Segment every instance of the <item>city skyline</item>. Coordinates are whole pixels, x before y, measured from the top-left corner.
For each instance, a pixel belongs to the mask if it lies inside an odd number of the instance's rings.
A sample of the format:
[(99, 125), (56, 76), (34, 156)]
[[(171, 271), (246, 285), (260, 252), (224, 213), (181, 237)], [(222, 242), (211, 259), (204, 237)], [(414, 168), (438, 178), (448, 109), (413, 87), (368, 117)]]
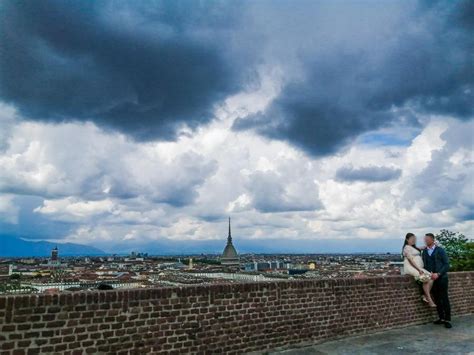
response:
[[(138, 252), (159, 256), (220, 255), (226, 239), (228, 246), (230, 233), (226, 238), (203, 240), (177, 240), (161, 238), (151, 243), (138, 244), (115, 244), (111, 247), (102, 249), (90, 245), (60, 241), (51, 242), (44, 240), (27, 239), (4, 234), (0, 234), (1, 242), (0, 257), (44, 257), (50, 254), (51, 249), (61, 248), (67, 251), (62, 255), (66, 257), (79, 256), (122, 255)], [(296, 255), (325, 254), (329, 255), (334, 254), (354, 255), (359, 254), (400, 254), (400, 241), (396, 239), (375, 239), (368, 245), (365, 239), (347, 238), (342, 240), (310, 238), (306, 239), (297, 239), (298, 243), (292, 243), (288, 240), (282, 239), (263, 239), (255, 240), (243, 238), (237, 238), (238, 248), (237, 254), (274, 255), (291, 254)], [(423, 239), (419, 238), (418, 246), (423, 246)], [(234, 247), (231, 239), (230, 244)]]
[(472, 28), (473, 2), (342, 2), (326, 1), (276, 2), (162, 2), (151, 3), (113, 2), (4, 2), (0, 7), (0, 237), (84, 244), (110, 253), (164, 246), (221, 252), (225, 245), (227, 217), (232, 216), (235, 248), (239, 251), (298, 251), (310, 248), (309, 252), (398, 252), (408, 231), (420, 236), (446, 228), (473, 238), (474, 201), (473, 112)]

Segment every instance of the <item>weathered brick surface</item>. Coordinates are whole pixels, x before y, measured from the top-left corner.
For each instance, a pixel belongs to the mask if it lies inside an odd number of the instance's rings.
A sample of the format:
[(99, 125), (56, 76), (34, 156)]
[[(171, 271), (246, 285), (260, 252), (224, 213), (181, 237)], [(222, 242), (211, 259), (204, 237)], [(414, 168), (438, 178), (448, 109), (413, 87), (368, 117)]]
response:
[[(410, 277), (393, 276), (384, 278), (292, 281), (164, 288), (135, 290), (121, 290), (69, 293), (54, 295), (21, 295), (0, 297), (0, 353), (9, 354), (59, 353), (76, 354), (116, 353), (121, 354), (166, 353), (170, 354), (193, 353), (238, 354), (305, 342), (315, 342), (350, 335), (427, 322), (435, 318), (434, 312), (421, 302), (417, 287)], [(450, 294), (454, 315), (474, 313), (474, 272), (450, 273)]]

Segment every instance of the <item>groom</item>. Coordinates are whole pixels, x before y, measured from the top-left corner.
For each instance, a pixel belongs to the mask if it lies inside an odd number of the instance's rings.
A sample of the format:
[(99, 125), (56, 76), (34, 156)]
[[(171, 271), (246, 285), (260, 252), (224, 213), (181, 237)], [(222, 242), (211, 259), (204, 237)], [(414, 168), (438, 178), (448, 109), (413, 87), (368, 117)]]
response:
[(434, 280), (432, 291), (437, 308), (439, 319), (433, 323), (435, 324), (443, 324), (447, 328), (451, 328), (451, 313), (448, 292), (448, 277), (447, 273), (449, 269), (449, 261), (445, 250), (435, 244), (435, 236), (431, 233), (427, 233), (425, 236), (425, 241), (427, 248), (423, 252), (422, 256), (425, 269), (432, 273), (431, 279)]

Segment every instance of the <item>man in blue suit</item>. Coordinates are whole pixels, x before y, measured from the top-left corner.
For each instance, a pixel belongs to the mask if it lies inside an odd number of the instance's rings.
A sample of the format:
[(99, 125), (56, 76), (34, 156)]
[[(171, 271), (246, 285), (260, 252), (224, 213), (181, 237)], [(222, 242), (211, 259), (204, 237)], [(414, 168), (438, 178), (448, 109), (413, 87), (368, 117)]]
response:
[(434, 301), (436, 303), (439, 319), (433, 323), (435, 324), (443, 324), (447, 328), (452, 328), (451, 321), (451, 312), (448, 291), (448, 279), (449, 261), (446, 251), (441, 247), (436, 245), (435, 240), (435, 236), (431, 233), (427, 233), (425, 236), (425, 241), (427, 248), (423, 252), (422, 256), (424, 265), (424, 268), (432, 273), (432, 278), (434, 281), (432, 290)]

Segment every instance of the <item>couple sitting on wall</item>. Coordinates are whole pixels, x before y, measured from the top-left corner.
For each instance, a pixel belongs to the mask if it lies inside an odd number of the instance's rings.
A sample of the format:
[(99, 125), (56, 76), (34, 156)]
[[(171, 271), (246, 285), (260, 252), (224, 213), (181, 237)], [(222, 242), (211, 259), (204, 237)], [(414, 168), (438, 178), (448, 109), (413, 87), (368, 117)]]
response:
[(412, 233), (408, 233), (405, 238), (403, 249), (404, 263), (404, 270), (405, 274), (411, 275), (423, 285), (423, 300), (432, 307), (437, 309), (439, 319), (434, 324), (443, 324), (447, 328), (451, 328), (451, 316), (449, 299), (448, 294), (448, 279), (449, 261), (445, 250), (435, 242), (435, 236), (431, 233), (427, 233), (424, 238), (425, 246), (421, 247), (416, 247), (416, 236)]

